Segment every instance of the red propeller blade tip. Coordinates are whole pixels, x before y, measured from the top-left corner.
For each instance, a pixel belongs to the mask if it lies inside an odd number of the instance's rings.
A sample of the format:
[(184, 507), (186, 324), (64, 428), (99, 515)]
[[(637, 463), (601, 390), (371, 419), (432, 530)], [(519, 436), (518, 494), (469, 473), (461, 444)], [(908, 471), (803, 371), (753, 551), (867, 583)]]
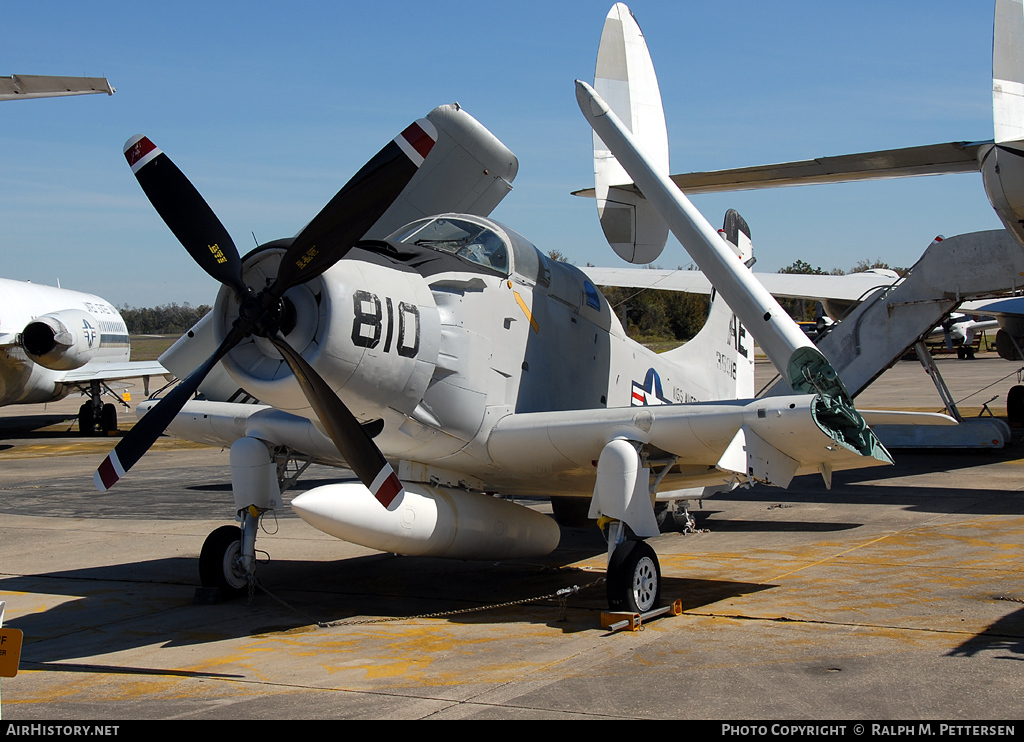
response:
[(374, 497), (386, 508), (404, 491), (403, 485), (389, 464), (385, 464), (372, 483), (369, 488)]
[(133, 172), (135, 173), (163, 152), (146, 137), (141, 135), (138, 135), (128, 140), (125, 145), (124, 152), (125, 157)]
[(94, 484), (99, 491), (105, 491), (111, 488), (123, 476), (125, 472), (115, 451), (111, 451), (107, 458), (103, 461), (94, 474)]

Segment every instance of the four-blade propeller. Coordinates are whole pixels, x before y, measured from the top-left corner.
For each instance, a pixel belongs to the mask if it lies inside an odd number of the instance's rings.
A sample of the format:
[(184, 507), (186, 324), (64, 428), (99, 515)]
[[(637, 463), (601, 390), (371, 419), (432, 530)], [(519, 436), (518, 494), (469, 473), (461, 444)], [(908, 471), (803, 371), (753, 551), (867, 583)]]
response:
[(258, 293), (243, 282), (241, 258), (229, 234), (199, 192), (169, 158), (146, 137), (134, 136), (125, 144), (125, 156), (149, 200), (190, 255), (211, 277), (232, 289), (240, 306), (239, 316), (216, 351), (156, 405), (120, 441), (95, 472), (94, 481), (100, 491), (108, 490), (144, 455), (195, 392), (212, 368), (233, 348), (251, 335), (267, 338), (286, 360), (325, 429), (354, 472), (386, 508), (402, 492), (402, 485), (379, 449), (350, 411), (305, 359), (289, 345), (281, 331), (284, 309), (283, 295), (291, 288), (317, 277), (344, 257), (401, 194), (436, 141), (437, 131), (426, 119), (418, 120), (376, 154), (332, 199), (296, 237), (284, 255), (275, 281)]

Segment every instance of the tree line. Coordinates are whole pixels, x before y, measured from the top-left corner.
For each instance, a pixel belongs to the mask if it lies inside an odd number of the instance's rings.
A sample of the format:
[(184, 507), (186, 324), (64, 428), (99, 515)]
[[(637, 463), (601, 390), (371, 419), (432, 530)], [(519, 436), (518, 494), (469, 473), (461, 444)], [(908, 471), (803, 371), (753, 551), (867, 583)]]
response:
[[(708, 296), (663, 290), (603, 287), (602, 290), (630, 337), (646, 343), (690, 340), (703, 326), (707, 317), (709, 303)], [(187, 302), (183, 304), (172, 303), (149, 308), (136, 308), (125, 305), (119, 309), (131, 335), (171, 335), (185, 333), (212, 308), (205, 304), (193, 307)], [(800, 259), (781, 269), (778, 273), (824, 275), (843, 275), (847, 272), (840, 269), (825, 270)], [(796, 299), (779, 302), (797, 321), (814, 321), (816, 308), (813, 304)], [(878, 258), (874, 261), (861, 260), (848, 273), (854, 273), (876, 268), (890, 269), (901, 275), (906, 273), (907, 268), (893, 267)], [(565, 261), (565, 256), (557, 251), (551, 251), (550, 258)]]
[(204, 304), (194, 308), (187, 302), (183, 304), (172, 303), (149, 308), (134, 308), (126, 305), (118, 309), (131, 335), (179, 335), (184, 333), (209, 312), (212, 306)]

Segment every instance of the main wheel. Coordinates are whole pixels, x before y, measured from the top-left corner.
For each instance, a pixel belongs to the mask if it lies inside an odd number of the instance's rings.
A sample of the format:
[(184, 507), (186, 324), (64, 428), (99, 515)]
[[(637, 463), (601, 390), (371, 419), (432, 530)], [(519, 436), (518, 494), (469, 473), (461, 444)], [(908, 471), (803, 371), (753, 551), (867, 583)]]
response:
[(91, 402), (87, 402), (80, 407), (78, 419), (79, 423), (79, 434), (82, 436), (89, 436), (94, 433), (95, 423), (95, 417), (93, 407)]
[(108, 403), (103, 405), (101, 416), (101, 426), (104, 433), (115, 431), (117, 430), (117, 412), (116, 407), (112, 404)]
[(627, 540), (617, 546), (609, 563), (607, 577), (607, 594), (610, 610), (643, 613), (656, 608), (660, 599), (660, 566), (655, 551), (644, 541)]
[(241, 530), (236, 526), (222, 526), (211, 533), (204, 543), (200, 556), (199, 565), (201, 584), (205, 587), (218, 587), (226, 597), (237, 597), (245, 594), (248, 584), (248, 576), (237, 563), (241, 548)]

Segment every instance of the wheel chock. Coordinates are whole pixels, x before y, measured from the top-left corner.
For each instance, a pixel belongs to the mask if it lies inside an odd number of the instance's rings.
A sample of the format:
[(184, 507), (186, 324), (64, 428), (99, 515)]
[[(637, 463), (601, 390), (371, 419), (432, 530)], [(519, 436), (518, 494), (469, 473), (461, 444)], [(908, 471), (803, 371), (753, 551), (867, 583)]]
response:
[(682, 601), (678, 598), (670, 605), (655, 609), (641, 614), (628, 612), (601, 612), (601, 628), (614, 632), (627, 628), (632, 631), (638, 631), (642, 629), (643, 622), (667, 614), (677, 616), (682, 614)]

